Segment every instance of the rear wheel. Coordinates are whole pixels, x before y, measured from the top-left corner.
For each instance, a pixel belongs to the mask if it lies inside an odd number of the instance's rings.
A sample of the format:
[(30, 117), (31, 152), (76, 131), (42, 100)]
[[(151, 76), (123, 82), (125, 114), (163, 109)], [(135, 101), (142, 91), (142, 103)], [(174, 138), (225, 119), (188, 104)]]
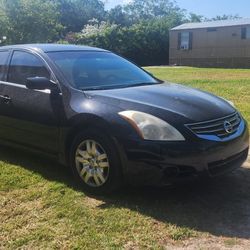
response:
[(70, 160), (72, 170), (75, 177), (78, 182), (85, 191), (96, 194), (102, 194), (111, 192), (119, 187), (121, 183), (121, 166), (119, 157), (115, 146), (111, 139), (106, 136), (102, 135), (96, 130), (88, 130), (88, 131), (78, 134), (75, 139), (71, 147)]

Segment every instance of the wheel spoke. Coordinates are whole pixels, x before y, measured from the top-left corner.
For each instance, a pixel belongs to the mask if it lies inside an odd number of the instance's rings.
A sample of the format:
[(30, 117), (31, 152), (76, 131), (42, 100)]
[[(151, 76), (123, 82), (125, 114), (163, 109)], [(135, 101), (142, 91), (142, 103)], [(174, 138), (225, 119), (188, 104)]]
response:
[(92, 175), (88, 172), (87, 172), (86, 176), (84, 178), (85, 183), (88, 183), (89, 180)]
[(80, 173), (80, 174), (83, 178), (84, 175), (87, 171), (87, 167), (83, 167)]
[(103, 168), (108, 167), (109, 167), (109, 163), (107, 162), (101, 162), (100, 164), (99, 162), (99, 167)]
[(97, 171), (97, 175), (103, 184), (105, 182), (105, 178), (104, 178), (102, 173), (99, 171)]
[(87, 153), (90, 154), (91, 154), (91, 148), (90, 141), (87, 141), (86, 144)]
[(95, 174), (93, 175), (96, 185), (98, 186), (102, 185), (101, 184), (98, 178), (97, 174)]
[(97, 158), (97, 160), (102, 161), (106, 159), (107, 159), (107, 155), (104, 153), (105, 154), (100, 154)]
[(76, 159), (77, 161), (85, 165), (87, 165), (89, 162), (85, 159), (81, 157), (77, 156)]
[(96, 143), (93, 141), (92, 140), (92, 144), (91, 151), (92, 155), (95, 155), (97, 151), (96, 147)]
[(77, 154), (82, 156), (83, 158), (84, 156), (86, 151), (85, 151), (78, 149), (77, 152)]
[(91, 157), (87, 151), (83, 151), (79, 149), (77, 150), (77, 154), (81, 155), (84, 159), (88, 159), (91, 158)]

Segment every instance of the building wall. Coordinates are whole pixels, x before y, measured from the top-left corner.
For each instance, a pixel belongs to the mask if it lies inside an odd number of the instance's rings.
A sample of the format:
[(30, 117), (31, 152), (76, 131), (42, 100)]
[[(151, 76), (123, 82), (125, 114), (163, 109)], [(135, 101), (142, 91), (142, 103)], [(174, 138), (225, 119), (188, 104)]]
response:
[[(170, 65), (178, 65), (208, 67), (217, 67), (240, 68), (250, 68), (250, 39), (241, 39), (241, 30), (242, 26), (235, 26), (233, 27), (225, 27), (217, 28), (217, 31), (208, 32), (206, 28), (202, 29), (180, 30), (176, 30), (170, 31)], [(182, 32), (187, 31), (192, 32), (193, 36), (192, 43), (192, 50), (178, 50), (178, 33)]]

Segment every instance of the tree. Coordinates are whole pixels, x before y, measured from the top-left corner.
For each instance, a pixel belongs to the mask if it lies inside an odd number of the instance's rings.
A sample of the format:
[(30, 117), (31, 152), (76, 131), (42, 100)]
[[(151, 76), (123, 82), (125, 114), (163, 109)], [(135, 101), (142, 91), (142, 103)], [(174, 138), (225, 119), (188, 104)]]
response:
[(70, 32), (80, 32), (83, 27), (83, 26), (87, 24), (89, 20), (95, 18), (99, 20), (99, 21), (103, 20), (105, 15), (104, 4), (102, 1), (98, 0), (55, 0), (53, 1), (57, 4), (60, 15), (60, 22), (65, 28), (65, 33)]
[[(1, 45), (6, 41), (7, 35), (7, 28), (8, 26), (7, 17), (4, 10), (2, 6), (3, 6), (2, 4), (2, 0), (0, 2), (0, 45)], [(4, 38), (6, 39), (3, 39)]]
[(202, 22), (204, 20), (204, 16), (195, 14), (196, 13), (189, 13), (189, 16), (188, 21), (191, 22)]
[(227, 20), (233, 20), (242, 18), (237, 14), (235, 15), (225, 15), (226, 14), (219, 16), (218, 14), (216, 17), (209, 19), (210, 18), (206, 18), (206, 21), (212, 21)]
[(107, 15), (107, 20), (111, 23), (120, 24), (118, 25), (126, 26), (130, 26), (132, 23), (130, 19), (130, 17), (126, 11), (125, 11), (123, 6), (119, 5), (109, 10), (109, 11)]
[(51, 42), (57, 40), (62, 29), (62, 27), (58, 21), (58, 13), (55, 4), (48, 0), (12, 0), (10, 1), (6, 0), (2, 0), (0, 8), (5, 14), (5, 19), (8, 25), (4, 29), (9, 43), (20, 43), (43, 42)]
[(128, 14), (135, 24), (136, 23), (140, 22), (142, 20), (148, 20), (157, 17), (163, 17), (170, 16), (168, 17), (176, 16), (183, 17), (184, 13), (184, 10), (181, 10), (175, 3), (175, 2), (168, 0), (134, 0), (134, 1), (125, 6), (124, 9)]
[(175, 3), (169, 0), (135, 0), (126, 6), (118, 6), (110, 10), (107, 16), (107, 20), (104, 22), (96, 19), (86, 24), (81, 32), (73, 33), (69, 33), (66, 38), (66, 41), (70, 43), (82, 44), (104, 48), (115, 52), (129, 58), (137, 63), (141, 65), (153, 65), (166, 64), (168, 63), (169, 43), (169, 30), (173, 27), (179, 25), (185, 21), (184, 11), (179, 8)]
[(151, 65), (168, 64), (168, 59), (169, 29), (181, 23), (181, 19), (177, 16), (170, 19), (169, 17), (154, 18), (150, 20), (145, 20), (127, 27), (122, 27), (121, 25), (113, 24), (106, 22), (92, 22), (84, 27), (81, 33), (70, 34), (67, 38), (69, 43), (83, 44), (92, 46), (101, 47), (113, 51), (130, 59), (141, 65)]

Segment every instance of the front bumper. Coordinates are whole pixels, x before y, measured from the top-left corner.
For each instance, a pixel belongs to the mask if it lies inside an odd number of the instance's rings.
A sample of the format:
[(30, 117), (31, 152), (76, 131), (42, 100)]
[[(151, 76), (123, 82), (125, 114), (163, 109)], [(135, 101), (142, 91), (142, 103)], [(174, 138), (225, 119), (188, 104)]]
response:
[(164, 185), (175, 182), (176, 180), (194, 178), (201, 176), (205, 176), (214, 177), (231, 171), (241, 166), (247, 158), (249, 145), (249, 133), (246, 123), (245, 128), (241, 135), (231, 140), (223, 142), (219, 142), (196, 138), (189, 139), (183, 142), (160, 142), (137, 140), (131, 140), (125, 139), (121, 141), (122, 153), (123, 151), (124, 173), (125, 179), (129, 184), (148, 185)]

